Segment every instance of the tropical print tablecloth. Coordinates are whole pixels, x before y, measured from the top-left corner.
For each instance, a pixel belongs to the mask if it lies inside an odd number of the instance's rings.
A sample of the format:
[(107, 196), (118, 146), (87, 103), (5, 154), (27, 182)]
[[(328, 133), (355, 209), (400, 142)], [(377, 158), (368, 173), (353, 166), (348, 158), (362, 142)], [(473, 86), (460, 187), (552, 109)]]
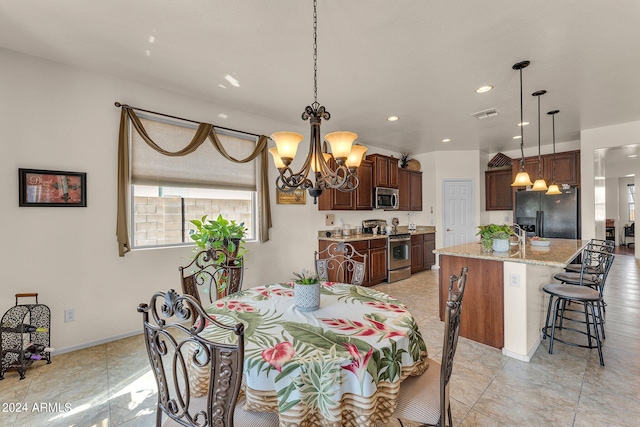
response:
[[(274, 284), (248, 289), (216, 301), (205, 310), (213, 317), (225, 323), (241, 322), (245, 324), (245, 359), (244, 374), (246, 401), (245, 410), (279, 412), (281, 426), (374, 426), (377, 420), (387, 422), (395, 407), (400, 382), (408, 376), (422, 374), (427, 367), (427, 350), (415, 320), (404, 304), (386, 294), (367, 288), (344, 284), (326, 282), (321, 284), (321, 306), (315, 312), (301, 312), (295, 308), (293, 283)], [(222, 341), (226, 338), (205, 329), (204, 335), (213, 340)]]

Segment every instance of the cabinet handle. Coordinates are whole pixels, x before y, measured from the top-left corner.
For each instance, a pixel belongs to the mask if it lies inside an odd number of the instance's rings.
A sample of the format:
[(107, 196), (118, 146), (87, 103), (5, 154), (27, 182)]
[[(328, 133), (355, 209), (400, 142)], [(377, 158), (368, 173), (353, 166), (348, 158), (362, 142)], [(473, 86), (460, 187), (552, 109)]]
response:
[(447, 228), (446, 231), (452, 231), (452, 229)]

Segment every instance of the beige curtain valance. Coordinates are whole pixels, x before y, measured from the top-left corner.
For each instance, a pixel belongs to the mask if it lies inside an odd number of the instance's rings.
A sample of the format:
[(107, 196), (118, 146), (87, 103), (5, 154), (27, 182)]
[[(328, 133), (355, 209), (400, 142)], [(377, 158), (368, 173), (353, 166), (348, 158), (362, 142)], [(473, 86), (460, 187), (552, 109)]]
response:
[(118, 177), (117, 222), (116, 233), (120, 257), (130, 251), (128, 224), (130, 177), (130, 157), (129, 150), (130, 146), (129, 139), (130, 130), (129, 123), (132, 123), (134, 128), (146, 143), (150, 147), (159, 153), (168, 156), (182, 156), (192, 153), (208, 139), (219, 153), (229, 161), (237, 163), (246, 163), (261, 155), (259, 174), (260, 178), (259, 203), (260, 242), (265, 242), (269, 240), (269, 230), (272, 226), (268, 184), (268, 166), (267, 145), (268, 137), (260, 135), (253, 152), (244, 159), (236, 159), (227, 152), (217, 136), (213, 125), (206, 123), (199, 123), (192, 140), (183, 148), (176, 151), (167, 151), (155, 143), (151, 138), (133, 109), (127, 105), (121, 105), (121, 111), (118, 147)]

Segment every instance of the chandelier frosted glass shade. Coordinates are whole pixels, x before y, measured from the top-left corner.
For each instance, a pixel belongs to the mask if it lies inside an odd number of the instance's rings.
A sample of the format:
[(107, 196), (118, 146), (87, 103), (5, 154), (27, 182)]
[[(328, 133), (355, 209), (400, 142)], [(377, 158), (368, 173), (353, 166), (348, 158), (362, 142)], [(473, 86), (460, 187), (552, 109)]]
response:
[(548, 189), (546, 182), (544, 179), (537, 179), (534, 183), (532, 189), (534, 191), (547, 191)]
[(296, 154), (299, 143), (303, 140), (303, 135), (299, 134), (299, 133), (283, 131), (284, 132), (277, 132), (272, 134), (271, 137), (276, 143), (277, 153), (283, 163), (288, 166), (292, 161)]
[(351, 150), (345, 164), (349, 169), (357, 169), (360, 165), (368, 148), (361, 145), (352, 145)]
[(513, 183), (512, 182), (511, 186), (532, 186), (533, 184), (528, 173), (525, 171), (520, 171), (516, 176)]
[(286, 167), (286, 166), (282, 161), (279, 154), (278, 153), (277, 147), (273, 147), (269, 149), (269, 153), (272, 155), (275, 166), (277, 169), (281, 169)]
[(339, 165), (342, 165), (347, 159), (351, 150), (353, 142), (357, 139), (358, 135), (356, 133), (345, 131), (339, 131), (327, 134), (325, 138), (329, 143), (331, 147), (331, 151), (334, 158)]
[(549, 195), (556, 195), (561, 194), (561, 192), (558, 185), (556, 184), (551, 184), (549, 187), (548, 191), (544, 194)]

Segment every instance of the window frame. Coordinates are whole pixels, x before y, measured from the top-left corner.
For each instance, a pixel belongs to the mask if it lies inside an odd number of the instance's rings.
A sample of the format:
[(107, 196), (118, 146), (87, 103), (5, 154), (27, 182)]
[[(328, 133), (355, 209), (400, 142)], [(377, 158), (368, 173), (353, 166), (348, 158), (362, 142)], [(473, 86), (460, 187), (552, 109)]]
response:
[[(196, 245), (193, 240), (183, 242), (149, 245), (136, 245), (135, 214), (135, 197), (134, 186), (137, 185), (132, 182), (133, 161), (133, 148), (135, 127), (131, 124), (131, 118), (126, 119), (130, 121), (129, 131), (129, 160), (130, 164), (129, 171), (129, 208), (128, 217), (130, 234), (129, 238), (131, 251), (182, 247), (195, 247)], [(259, 234), (259, 224), (258, 217), (260, 213), (258, 210), (258, 195), (261, 183), (259, 178), (259, 167), (255, 167), (255, 172), (256, 190), (251, 191), (247, 190), (231, 190), (220, 188), (216, 188), (213, 190), (228, 191), (242, 191), (250, 193), (251, 217), (251, 229), (254, 235), (244, 239), (248, 243), (257, 242)], [(187, 128), (195, 131), (198, 126), (194, 124), (152, 115), (142, 113), (138, 113), (138, 118)], [(240, 132), (233, 132), (223, 129), (219, 129), (214, 127), (216, 134), (236, 137), (250, 141), (256, 142), (255, 140)], [(183, 222), (185, 219), (185, 214), (184, 209), (182, 210)], [(202, 187), (186, 187), (184, 188), (202, 189)], [(171, 188), (167, 187), (158, 186), (158, 188)], [(257, 162), (258, 158), (251, 161)]]

